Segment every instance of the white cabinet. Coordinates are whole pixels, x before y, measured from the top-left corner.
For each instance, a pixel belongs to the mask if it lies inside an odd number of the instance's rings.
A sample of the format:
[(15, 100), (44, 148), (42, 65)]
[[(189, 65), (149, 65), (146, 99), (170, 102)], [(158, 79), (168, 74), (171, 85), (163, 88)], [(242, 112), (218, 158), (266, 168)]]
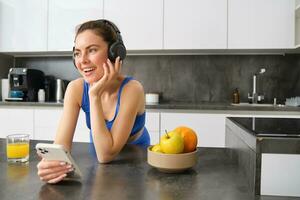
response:
[(15, 0), (0, 0), (0, 52), (19, 52), (42, 51), (47, 51), (47, 0), (21, 0), (23, 1)]
[(164, 49), (227, 49), (227, 0), (164, 0)]
[(164, 130), (170, 131), (174, 129), (179, 126), (186, 126), (191, 128), (197, 133), (198, 139), (198, 146), (205, 147), (225, 147), (225, 114), (217, 114), (195, 113), (169, 113), (161, 112), (161, 130), (163, 134)]
[(54, 107), (56, 108), (35, 108), (34, 111), (34, 123), (35, 135), (35, 139), (40, 140), (49, 140), (54, 141), (56, 132), (62, 112), (62, 108), (58, 107)]
[(295, 9), (295, 44), (297, 48), (300, 47), (300, 0), (296, 0)]
[(271, 49), (290, 48), (294, 48), (295, 42), (295, 0), (243, 0), (228, 0), (228, 49)]
[(49, 14), (48, 37), (48, 51), (71, 51), (74, 45), (75, 27), (80, 24), (86, 21), (90, 20), (103, 18), (103, 0), (87, 0), (83, 1), (79, 0), (63, 0), (65, 1), (57, 0), (49, 0)]
[(153, 145), (159, 143), (160, 134), (159, 129), (160, 131), (160, 113), (156, 111), (146, 111), (146, 121), (145, 125), (148, 131), (149, 132), (151, 145)]
[(24, 108), (16, 107), (18, 108), (0, 108), (0, 120), (1, 124), (0, 129), (0, 138), (5, 138), (7, 135), (12, 134), (30, 134), (30, 138), (33, 139), (34, 137), (33, 116), (33, 111), (32, 109)]
[(163, 0), (139, 1), (141, 0), (104, 0), (104, 18), (110, 20), (116, 24), (120, 30), (123, 40), (124, 44), (128, 50), (147, 49), (162, 49), (163, 33)]
[[(49, 140), (53, 141), (55, 138), (56, 133), (59, 123), (61, 117), (63, 112), (63, 108), (61, 107), (57, 107), (49, 108), (45, 107), (43, 108), (35, 108), (34, 111), (34, 121), (35, 139), (40, 140)], [(76, 129), (74, 135), (73, 141), (80, 142), (89, 142), (89, 129), (86, 127), (85, 122), (85, 116), (83, 111), (80, 111), (79, 117), (77, 123)]]

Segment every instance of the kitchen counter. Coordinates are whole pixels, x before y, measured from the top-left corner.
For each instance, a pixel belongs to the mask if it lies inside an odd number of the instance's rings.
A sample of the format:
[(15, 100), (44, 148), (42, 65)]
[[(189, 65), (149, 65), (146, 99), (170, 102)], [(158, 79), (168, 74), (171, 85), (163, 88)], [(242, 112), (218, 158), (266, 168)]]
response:
[(248, 186), (242, 174), (238, 171), (238, 167), (227, 158), (226, 149), (220, 148), (199, 148), (198, 155), (199, 156), (197, 165), (193, 168), (180, 174), (166, 174), (158, 171), (147, 164), (146, 159), (146, 149), (138, 146), (126, 146), (115, 160), (108, 164), (98, 164), (94, 155), (90, 153), (90, 144), (84, 143), (74, 143), (72, 154), (82, 172), (83, 176), (81, 182), (71, 181), (65, 181), (55, 185), (47, 184), (41, 182), (36, 174), (38, 169), (36, 167), (38, 159), (33, 148), (38, 141), (31, 141), (30, 162), (26, 165), (18, 165), (8, 164), (5, 159), (5, 140), (0, 139), (0, 175), (1, 185), (0, 190), (1, 200), (20, 199), (53, 199), (57, 200), (64, 199), (103, 199), (116, 200), (123, 199), (138, 200), (147, 199), (151, 200), (156, 199), (183, 199), (187, 200), (192, 199), (207, 199), (238, 200), (259, 199), (264, 200), (275, 199), (298, 199), (296, 198), (273, 197), (267, 196), (254, 196), (249, 193)]
[[(284, 106), (263, 106), (259, 105), (247, 106), (232, 105), (231, 103), (220, 103), (210, 102), (194, 103), (172, 102), (163, 102), (163, 103), (152, 105), (146, 105), (146, 109), (151, 110), (157, 110), (182, 111), (184, 112), (187, 111), (197, 112), (208, 111), (211, 113), (232, 113), (243, 114), (245, 110), (249, 113), (254, 112), (262, 112), (267, 113), (265, 112), (276, 113), (299, 114), (300, 110), (300, 107)], [(0, 101), (0, 107), (20, 106), (37, 107), (62, 107), (64, 103), (48, 102), (42, 102), (44, 103), (36, 102), (6, 102)]]
[(290, 118), (257, 118), (253, 117), (249, 118), (243, 118), (231, 117), (226, 119), (225, 145), (228, 149), (227, 151), (229, 156), (232, 160), (236, 160), (240, 170), (244, 172), (245, 178), (249, 184), (251, 191), (256, 194), (261, 194), (291, 196), (295, 196), (300, 197), (300, 175), (299, 171), (300, 161), (300, 119)]

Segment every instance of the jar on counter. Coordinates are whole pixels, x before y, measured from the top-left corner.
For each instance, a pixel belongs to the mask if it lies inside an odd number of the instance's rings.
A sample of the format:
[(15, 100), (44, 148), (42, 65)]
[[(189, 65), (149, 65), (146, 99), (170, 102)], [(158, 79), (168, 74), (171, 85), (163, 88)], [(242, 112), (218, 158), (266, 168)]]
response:
[(240, 96), (238, 88), (235, 88), (232, 95), (232, 103), (237, 104), (241, 103), (240, 102)]
[(38, 102), (45, 102), (45, 90), (43, 89), (39, 89), (38, 94)]

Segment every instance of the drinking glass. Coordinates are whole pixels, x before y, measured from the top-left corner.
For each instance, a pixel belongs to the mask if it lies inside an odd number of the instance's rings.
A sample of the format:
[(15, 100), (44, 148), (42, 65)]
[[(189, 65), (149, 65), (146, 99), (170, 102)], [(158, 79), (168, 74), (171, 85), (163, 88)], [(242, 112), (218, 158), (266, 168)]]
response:
[(11, 134), (13, 135), (8, 135), (6, 139), (7, 139), (6, 149), (7, 151), (7, 161), (11, 163), (22, 162), (20, 163), (28, 162), (29, 158), (29, 134)]

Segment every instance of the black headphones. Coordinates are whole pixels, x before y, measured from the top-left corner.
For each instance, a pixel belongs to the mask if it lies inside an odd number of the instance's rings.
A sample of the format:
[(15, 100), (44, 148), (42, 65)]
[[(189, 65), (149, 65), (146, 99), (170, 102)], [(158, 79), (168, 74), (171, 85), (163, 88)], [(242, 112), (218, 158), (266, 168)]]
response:
[[(103, 23), (111, 27), (111, 29), (115, 32), (117, 37), (115, 42), (110, 43), (108, 47), (108, 58), (111, 60), (109, 61), (115, 62), (116, 59), (119, 55), (120, 59), (120, 60), (124, 60), (126, 56), (127, 51), (122, 39), (121, 33), (115, 24), (105, 19), (99, 19), (101, 20), (97, 20), (94, 22), (101, 24), (99, 23)], [(74, 55), (74, 53), (75, 47), (73, 47), (73, 63), (77, 69), (75, 62)]]

